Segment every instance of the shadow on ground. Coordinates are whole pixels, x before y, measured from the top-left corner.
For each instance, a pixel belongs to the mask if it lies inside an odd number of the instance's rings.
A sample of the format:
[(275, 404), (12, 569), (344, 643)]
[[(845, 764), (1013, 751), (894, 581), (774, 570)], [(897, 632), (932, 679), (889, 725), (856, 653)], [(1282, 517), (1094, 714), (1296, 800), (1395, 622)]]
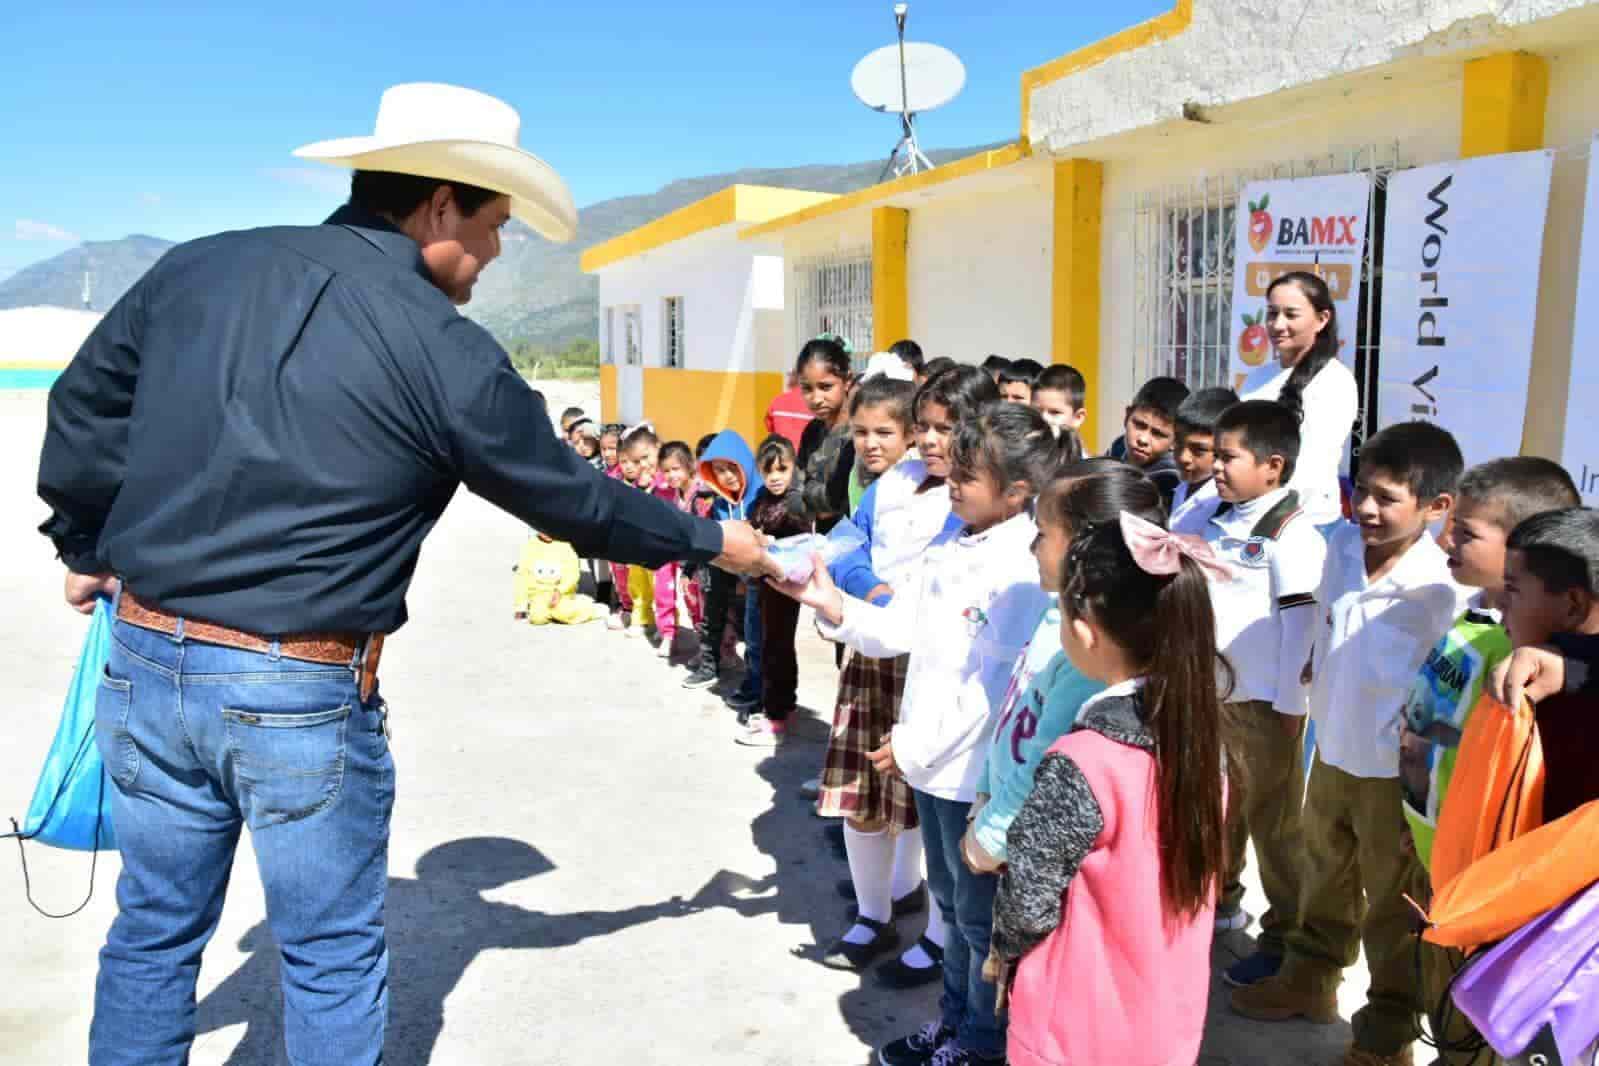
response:
[[(781, 923), (806, 926), (811, 940), (794, 952), (817, 965), (826, 948), (849, 927), (848, 912), (851, 902), (838, 894), (837, 882), (848, 877), (848, 866), (828, 845), (823, 832), (831, 822), (814, 816), (811, 803), (798, 795), (801, 783), (819, 772), (829, 726), (812, 711), (803, 708), (790, 725), (790, 735), (781, 749), (759, 760), (754, 771), (772, 787), (772, 803), (751, 820), (751, 835), (756, 848), (773, 861), (775, 872), (757, 879), (726, 870), (717, 873), (688, 902), (694, 909), (725, 907), (747, 917), (775, 915)], [(879, 987), (869, 970), (840, 999), (841, 1016), (862, 1045), (860, 1062), (873, 1062), (873, 1048), (919, 1026), (937, 1015), (937, 984), (907, 992)], [(903, 946), (913, 944), (925, 925), (925, 914), (916, 914), (896, 922)]]
[[(561, 948), (654, 920), (689, 915), (694, 909), (680, 898), (616, 911), (585, 911), (551, 914), (485, 899), (483, 893), (555, 869), (539, 850), (519, 840), (497, 837), (459, 839), (433, 848), (418, 860), (415, 879), (390, 878), (387, 900), (387, 920), (390, 954), (390, 1016), (384, 1061), (390, 1066), (423, 1066), (430, 1061), (443, 1024), (445, 1001), (481, 951)], [(227, 1066), (273, 1066), (286, 1062), (282, 1048), (277, 946), (264, 922), (245, 933), (239, 948), (252, 955), (199, 1005), (200, 1034), (243, 1023), (248, 1028), (227, 1062)]]

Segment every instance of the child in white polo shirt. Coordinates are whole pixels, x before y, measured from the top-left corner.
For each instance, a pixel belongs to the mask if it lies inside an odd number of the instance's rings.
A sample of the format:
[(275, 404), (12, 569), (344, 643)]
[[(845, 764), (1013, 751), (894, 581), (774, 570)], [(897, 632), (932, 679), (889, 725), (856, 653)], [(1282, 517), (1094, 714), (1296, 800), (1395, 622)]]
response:
[(1302, 1017), (1325, 1024), (1338, 1020), (1336, 986), (1363, 946), (1370, 977), (1366, 1003), (1352, 1018), (1354, 1041), (1343, 1061), (1348, 1066), (1409, 1066), (1419, 1003), (1415, 967), (1413, 914), (1403, 897), (1422, 890), (1422, 870), (1412, 850), (1406, 847), (1399, 765), (1402, 710), (1408, 688), (1428, 652), (1468, 601), (1466, 591), (1452, 580), (1444, 551), (1428, 533), (1428, 525), (1448, 517), (1463, 467), (1461, 451), (1450, 433), (1429, 422), (1392, 425), (1369, 440), (1362, 449), (1355, 493), (1356, 524), (1333, 535), (1318, 600), (1326, 624), (1319, 627), (1310, 680), (1310, 713), (1317, 729), (1317, 752), (1302, 812), (1304, 840), (1299, 928), (1286, 936), (1288, 952), (1278, 975), (1232, 993), (1233, 1008), (1248, 1017), (1272, 1022)]
[(1214, 486), (1220, 502), (1212, 504), (1203, 535), (1220, 557), (1234, 567), (1234, 580), (1210, 582), (1218, 646), (1233, 666), (1235, 676), (1227, 710), (1233, 726), (1228, 763), (1242, 767), (1244, 783), (1228, 815), (1229, 866), (1215, 918), (1218, 930), (1246, 928), (1241, 879), (1248, 841), (1253, 840), (1268, 909), (1262, 916), (1256, 952), (1225, 971), (1228, 983), (1243, 987), (1276, 974), (1285, 952), (1284, 936), (1297, 926), (1301, 854), (1302, 740), (1307, 691), (1301, 676), (1316, 634), (1316, 598), (1326, 556), (1326, 543), (1300, 508), (1298, 494), (1284, 487), (1293, 476), (1300, 448), (1299, 420), (1290, 409), (1272, 400), (1237, 403), (1214, 418)]

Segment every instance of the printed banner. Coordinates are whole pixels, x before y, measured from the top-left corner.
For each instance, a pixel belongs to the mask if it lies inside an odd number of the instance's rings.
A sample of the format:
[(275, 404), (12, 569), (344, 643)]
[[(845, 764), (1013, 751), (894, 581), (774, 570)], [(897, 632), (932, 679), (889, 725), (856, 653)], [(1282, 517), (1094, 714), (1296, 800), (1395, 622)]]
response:
[(1354, 173), (1311, 178), (1258, 181), (1245, 186), (1238, 209), (1231, 325), (1231, 379), (1236, 386), (1250, 371), (1272, 358), (1265, 318), (1266, 288), (1280, 275), (1297, 270), (1316, 272), (1327, 282), (1341, 327), (1341, 359), (1352, 368), (1371, 180), (1366, 174)]
[(1563, 463), (1576, 481), (1585, 506), (1599, 507), (1599, 420), (1594, 417), (1599, 408), (1599, 359), (1594, 358), (1599, 349), (1599, 154), (1599, 137), (1596, 137), (1589, 157), (1588, 181), (1577, 283), (1571, 370), (1564, 436)]
[(1388, 183), (1384, 249), (1378, 413), (1381, 426), (1417, 418), (1435, 422), (1456, 435), (1468, 465), (1520, 452), (1531, 362), (1541, 253), (1552, 169), (1552, 153), (1536, 151), (1455, 161), (1394, 173)]

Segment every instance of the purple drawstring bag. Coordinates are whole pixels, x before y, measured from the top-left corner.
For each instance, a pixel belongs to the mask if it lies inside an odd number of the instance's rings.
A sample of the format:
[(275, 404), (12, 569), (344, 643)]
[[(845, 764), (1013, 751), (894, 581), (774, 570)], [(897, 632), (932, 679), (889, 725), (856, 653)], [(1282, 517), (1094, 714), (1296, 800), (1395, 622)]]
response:
[(1599, 1037), (1599, 886), (1598, 882), (1532, 921), (1468, 962), (1451, 988), (1454, 1003), (1498, 1054), (1510, 1060), (1555, 1066), (1582, 1062), (1581, 1056)]

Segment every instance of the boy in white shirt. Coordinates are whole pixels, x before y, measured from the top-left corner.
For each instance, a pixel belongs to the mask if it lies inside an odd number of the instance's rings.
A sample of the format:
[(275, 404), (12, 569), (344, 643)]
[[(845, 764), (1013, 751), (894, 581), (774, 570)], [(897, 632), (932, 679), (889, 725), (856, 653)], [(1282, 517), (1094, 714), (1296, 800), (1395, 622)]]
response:
[(1244, 987), (1276, 974), (1286, 949), (1283, 937), (1297, 926), (1302, 842), (1300, 822), (1306, 689), (1301, 676), (1316, 635), (1318, 589), (1326, 556), (1326, 543), (1302, 511), (1297, 494), (1284, 487), (1293, 475), (1300, 447), (1299, 418), (1278, 402), (1256, 400), (1233, 405), (1213, 420), (1215, 485), (1219, 501), (1211, 506), (1203, 537), (1234, 570), (1234, 580), (1210, 584), (1218, 646), (1233, 667), (1233, 684), (1227, 708), (1230, 726), (1229, 763), (1241, 768), (1243, 784), (1228, 815), (1230, 863), (1215, 918), (1218, 930), (1244, 929), (1250, 920), (1241, 907), (1244, 890), (1241, 881), (1248, 841), (1253, 840), (1268, 909), (1262, 916), (1256, 953), (1233, 965), (1223, 977), (1231, 984)]
[(1214, 478), (1216, 419), (1239, 401), (1232, 389), (1217, 387), (1201, 390), (1189, 396), (1178, 408), (1176, 418), (1175, 460), (1181, 479), (1172, 500), (1168, 528), (1175, 532), (1202, 536), (1218, 501), (1217, 488)]
[(1233, 1009), (1256, 1020), (1279, 1021), (1299, 1017), (1326, 1024), (1338, 1020), (1336, 985), (1363, 945), (1370, 977), (1367, 1002), (1353, 1017), (1354, 1041), (1343, 1060), (1346, 1066), (1411, 1066), (1418, 1002), (1411, 911), (1402, 896), (1420, 891), (1422, 870), (1412, 850), (1406, 849), (1399, 762), (1402, 709), (1409, 685), (1430, 649), (1467, 602), (1467, 591), (1452, 580), (1444, 552), (1428, 533), (1428, 525), (1448, 517), (1464, 464), (1458, 445), (1448, 432), (1429, 422), (1392, 425), (1369, 440), (1362, 450), (1355, 494), (1356, 524), (1333, 535), (1318, 599), (1325, 619), (1307, 675), (1318, 749), (1303, 807), (1304, 856), (1299, 928), (1287, 936), (1288, 952), (1279, 974), (1233, 993)]

